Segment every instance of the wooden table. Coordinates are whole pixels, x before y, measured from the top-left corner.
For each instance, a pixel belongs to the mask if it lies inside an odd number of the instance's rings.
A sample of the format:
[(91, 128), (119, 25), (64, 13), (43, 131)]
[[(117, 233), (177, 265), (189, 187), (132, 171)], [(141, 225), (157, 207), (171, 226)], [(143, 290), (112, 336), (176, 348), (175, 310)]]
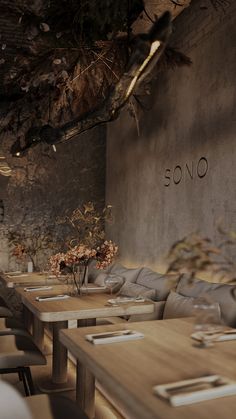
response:
[[(193, 341), (190, 337), (192, 330), (192, 325), (189, 319), (173, 319), (131, 323), (124, 325), (100, 326), (96, 328), (73, 329), (60, 332), (60, 340), (71, 352), (78, 361), (77, 372), (77, 401), (81, 408), (92, 418), (94, 411), (94, 376), (102, 386), (119, 404), (127, 414), (128, 419), (207, 419), (211, 418), (222, 419), (235, 417), (236, 396), (232, 396), (194, 404), (189, 406), (173, 407), (153, 394), (152, 389), (155, 385), (214, 374), (220, 374), (236, 380), (236, 341), (221, 342), (216, 343), (214, 347), (202, 349), (193, 346)], [(141, 332), (145, 335), (144, 339), (101, 345), (94, 345), (85, 340), (85, 334), (117, 330), (122, 328), (133, 329)]]
[(43, 322), (48, 322), (53, 324), (53, 352), (52, 375), (52, 382), (57, 385), (65, 384), (67, 377), (67, 349), (59, 342), (59, 331), (68, 327), (68, 320), (78, 320), (78, 326), (87, 326), (96, 325), (96, 318), (116, 316), (122, 316), (135, 314), (150, 313), (154, 312), (154, 304), (151, 302), (123, 304), (117, 307), (106, 305), (110, 295), (103, 293), (93, 293), (79, 297), (71, 297), (65, 300), (49, 301), (43, 301), (39, 302), (34, 298), (38, 295), (56, 294), (66, 292), (66, 286), (53, 286), (52, 290), (38, 293), (32, 292), (26, 292), (21, 288), (17, 288), (17, 292), (21, 295), (22, 301), (25, 307), (33, 313), (36, 323), (38, 338), (38, 343), (42, 345), (40, 341), (43, 336)]
[(20, 286), (27, 286), (34, 285), (36, 286), (45, 285), (60, 284), (60, 281), (55, 277), (51, 276), (47, 273), (36, 272), (30, 273), (23, 273), (23, 272), (18, 275), (12, 275), (4, 273), (1, 276), (2, 281), (6, 287), (10, 288), (14, 288)]

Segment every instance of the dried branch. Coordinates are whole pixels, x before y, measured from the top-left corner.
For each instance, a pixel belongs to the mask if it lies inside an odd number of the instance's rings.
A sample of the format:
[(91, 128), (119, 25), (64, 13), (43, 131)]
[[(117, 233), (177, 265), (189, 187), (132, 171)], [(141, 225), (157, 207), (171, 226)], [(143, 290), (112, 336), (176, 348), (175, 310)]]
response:
[(167, 273), (177, 273), (180, 275), (183, 273), (187, 273), (191, 279), (195, 278), (200, 272), (208, 272), (215, 275), (217, 274), (219, 281), (234, 282), (236, 281), (236, 267), (235, 256), (231, 257), (227, 246), (233, 246), (236, 250), (236, 232), (232, 231), (228, 232), (219, 227), (218, 230), (221, 235), (221, 242), (217, 245), (213, 245), (211, 239), (202, 236), (197, 233), (193, 233), (174, 243), (171, 247), (167, 257), (168, 263)]
[(20, 149), (16, 150), (16, 147), (13, 147), (12, 152), (15, 156), (21, 156), (26, 150), (40, 142), (44, 142), (51, 144), (63, 141), (67, 141), (81, 133), (99, 124), (113, 120), (118, 117), (121, 110), (139, 85), (150, 73), (164, 52), (171, 30), (171, 17), (168, 11), (152, 26), (148, 34), (144, 34), (136, 37), (136, 47), (131, 55), (127, 70), (123, 75), (120, 80), (115, 86), (110, 95), (104, 102), (104, 103), (93, 111), (79, 118), (75, 119), (72, 123), (68, 123), (58, 128), (54, 128), (48, 125), (41, 127), (35, 128), (33, 133), (30, 130), (26, 136), (26, 145)]

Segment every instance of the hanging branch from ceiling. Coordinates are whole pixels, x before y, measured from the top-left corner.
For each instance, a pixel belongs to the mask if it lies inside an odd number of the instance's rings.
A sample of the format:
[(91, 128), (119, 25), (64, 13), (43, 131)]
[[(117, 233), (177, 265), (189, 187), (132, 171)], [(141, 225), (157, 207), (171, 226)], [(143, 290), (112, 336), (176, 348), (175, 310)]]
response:
[(165, 12), (162, 17), (155, 22), (147, 34), (138, 35), (135, 40), (135, 47), (131, 55), (126, 71), (116, 84), (108, 98), (104, 101), (103, 105), (81, 118), (77, 118), (73, 121), (58, 127), (53, 127), (48, 124), (41, 127), (34, 127), (29, 130), (26, 135), (24, 147), (20, 147), (19, 144), (14, 144), (12, 148), (12, 154), (19, 157), (25, 153), (31, 147), (41, 142), (45, 142), (48, 144), (55, 144), (62, 141), (67, 141), (81, 133), (99, 124), (113, 120), (118, 117), (120, 111), (138, 86), (150, 73), (163, 53), (169, 38), (171, 31), (171, 16), (169, 12)]
[[(39, 143), (54, 144), (61, 141), (67, 141), (82, 132), (101, 123), (115, 119), (124, 105), (134, 93), (138, 104), (142, 101), (143, 92), (148, 95), (150, 79), (162, 68), (190, 64), (190, 60), (183, 54), (166, 45), (168, 38), (160, 40), (160, 45), (154, 41), (160, 34), (161, 22), (168, 21), (167, 16), (154, 23), (150, 32), (134, 36), (131, 32), (131, 26), (143, 8), (143, 0), (122, 0), (118, 2), (111, 0), (102, 0), (98, 3), (94, 0), (66, 0), (58, 1), (35, 0), (31, 2), (24, 0), (17, 0), (13, 2), (6, 2), (1, 12), (15, 26), (22, 43), (20, 47), (7, 44), (2, 53), (4, 57), (4, 64), (0, 65), (0, 75), (2, 79), (2, 91), (0, 91), (0, 122), (1, 132), (17, 138), (11, 149), (12, 156), (22, 156), (29, 148)], [(2, 32), (2, 43), (6, 41)], [(172, 27), (169, 21), (167, 28)]]

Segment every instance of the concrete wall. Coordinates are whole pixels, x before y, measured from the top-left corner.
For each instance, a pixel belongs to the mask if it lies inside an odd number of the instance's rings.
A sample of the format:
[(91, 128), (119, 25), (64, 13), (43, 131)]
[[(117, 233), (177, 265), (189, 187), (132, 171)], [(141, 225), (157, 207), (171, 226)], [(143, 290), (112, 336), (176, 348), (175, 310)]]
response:
[(163, 271), (165, 263), (164, 258), (171, 244), (190, 232), (198, 230), (215, 239), (217, 222), (221, 216), (225, 226), (236, 229), (236, 180), (235, 176), (236, 158), (236, 144), (235, 140), (236, 124), (236, 52), (235, 48), (236, 32), (236, 3), (232, 0), (225, 9), (215, 10), (209, 1), (200, 2), (193, 0), (191, 6), (182, 13), (176, 20), (171, 44), (177, 46), (193, 60), (191, 68), (184, 67), (159, 73), (156, 81), (152, 87), (152, 94), (148, 104), (151, 109), (139, 114), (140, 137), (138, 136), (135, 121), (124, 111), (119, 119), (108, 127), (106, 201), (114, 206), (115, 223), (108, 227), (109, 236), (119, 244), (121, 262), (128, 266), (146, 265)]
[[(11, 256), (11, 249), (9, 249), (8, 234), (10, 230), (24, 232), (28, 236), (33, 238), (36, 230), (42, 238), (47, 234), (51, 235), (53, 240), (59, 243), (59, 247), (63, 245), (65, 236), (69, 233), (67, 227), (58, 225), (56, 220), (66, 214), (70, 214), (75, 208), (88, 201), (92, 201), (104, 208), (105, 184), (105, 174), (106, 130), (104, 126), (95, 128), (68, 142), (57, 145), (57, 152), (55, 153), (52, 148), (46, 145), (40, 145), (29, 151), (27, 156), (19, 159), (9, 157), (9, 150), (12, 138), (5, 138), (3, 142), (3, 148), (9, 164), (12, 169), (12, 176), (8, 178), (0, 176), (0, 197), (4, 204), (4, 220), (0, 224), (0, 270), (24, 269), (27, 265), (27, 261), (18, 264), (15, 258)], [(36, 263), (41, 269), (46, 267), (48, 252), (40, 249), (40, 243), (36, 258)], [(56, 251), (49, 250), (49, 254)]]

